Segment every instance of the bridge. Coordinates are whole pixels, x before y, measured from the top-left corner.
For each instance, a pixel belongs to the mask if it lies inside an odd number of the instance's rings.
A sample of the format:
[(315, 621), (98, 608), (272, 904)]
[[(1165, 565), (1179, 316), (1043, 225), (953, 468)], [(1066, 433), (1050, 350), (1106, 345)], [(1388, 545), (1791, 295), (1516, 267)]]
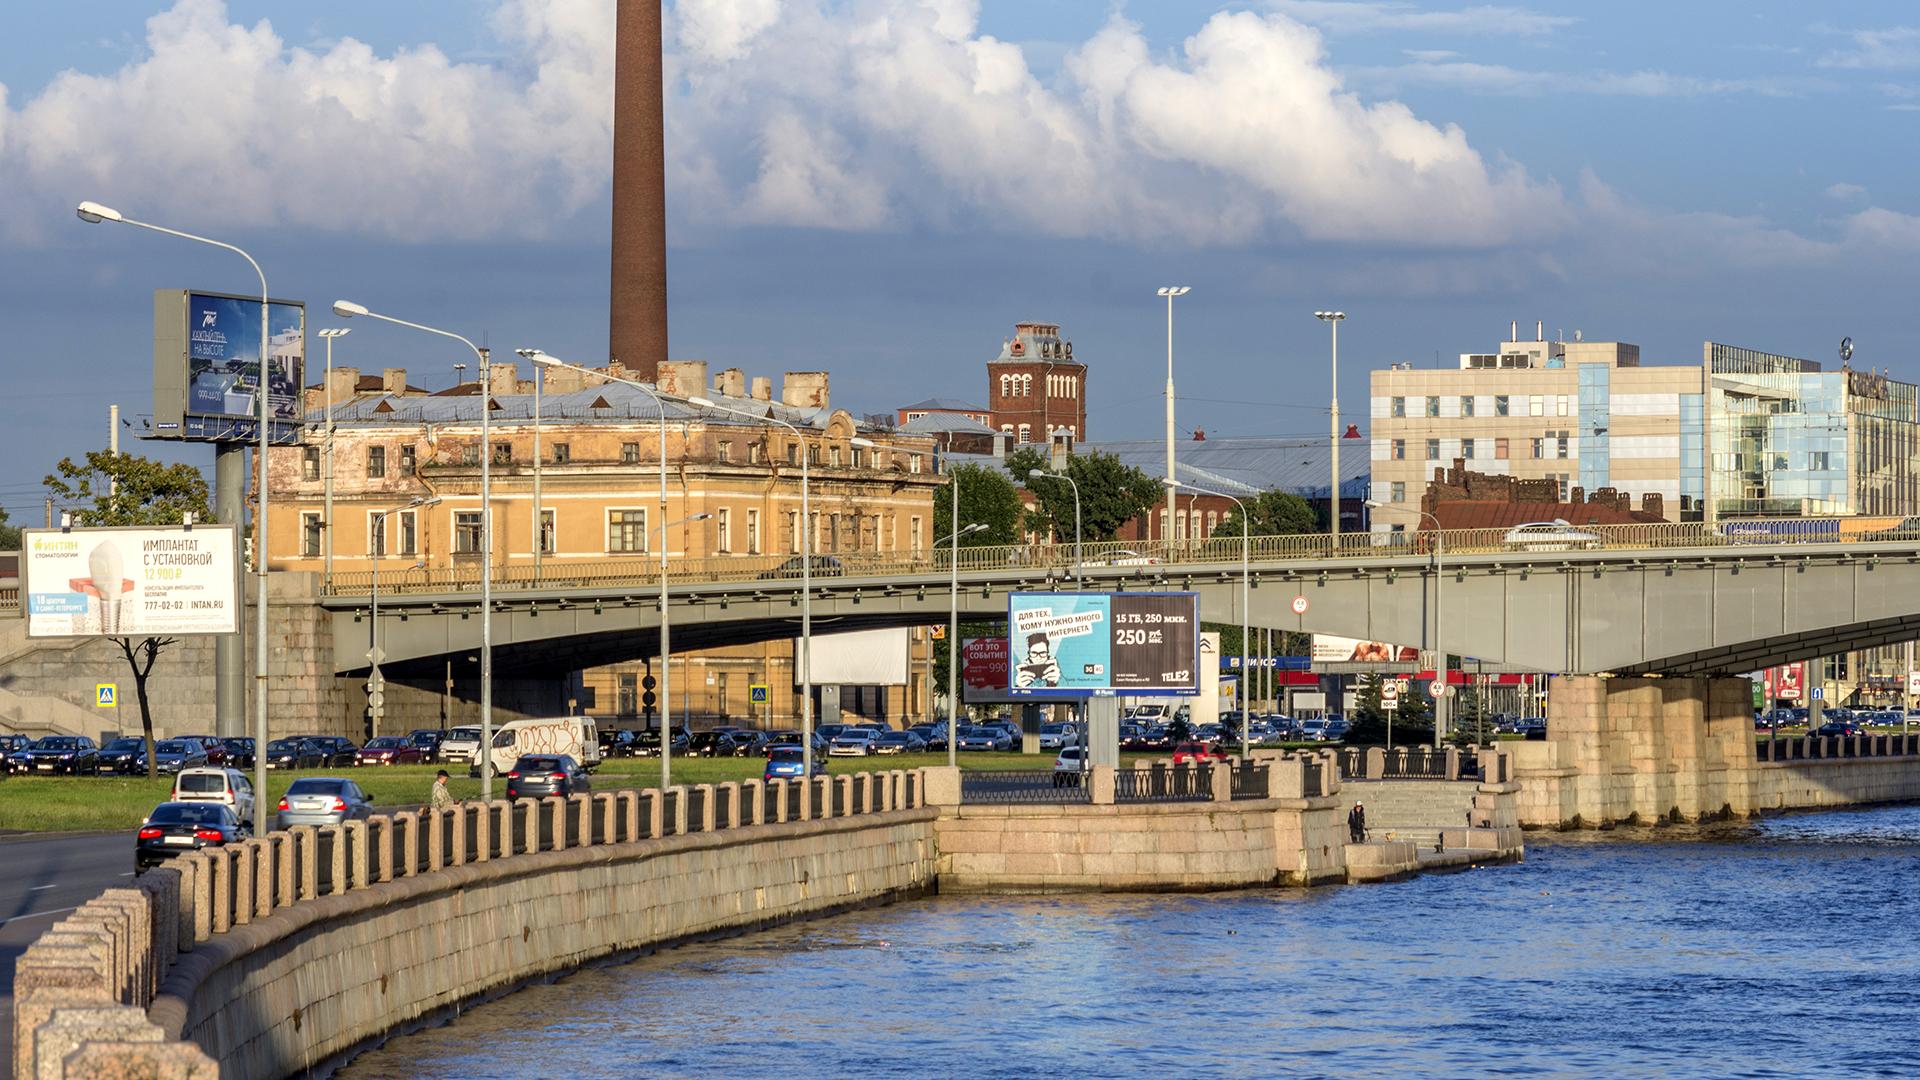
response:
[[(1581, 526), (1571, 539), (1514, 543), (1502, 529), (1417, 534), (1253, 537), (1246, 621), (1254, 626), (1392, 642), (1540, 672), (1712, 676), (1920, 638), (1920, 529), (1841, 530), (1860, 519), (1795, 519), (1772, 523)], [(658, 654), (659, 563), (643, 557), (494, 570), (495, 669), (505, 676), (539, 676)], [(1095, 591), (1195, 590), (1209, 623), (1240, 623), (1241, 541), (1217, 538), (1196, 543), (1086, 544), (1078, 578), (1069, 545), (960, 548), (959, 615), (968, 620), (1003, 618), (1009, 592), (1083, 587)], [(790, 558), (772, 555), (675, 560), (669, 570), (668, 593), (675, 648), (687, 650), (797, 636), (803, 590)], [(818, 633), (942, 623), (949, 611), (950, 551), (816, 555), (812, 620)], [(427, 670), (479, 646), (478, 570), (464, 567), (381, 573), (379, 613), (386, 671)], [(333, 620), (334, 668), (340, 675), (365, 671), (373, 574), (337, 574), (319, 601)], [(1308, 600), (1305, 614), (1292, 611), (1296, 596)]]

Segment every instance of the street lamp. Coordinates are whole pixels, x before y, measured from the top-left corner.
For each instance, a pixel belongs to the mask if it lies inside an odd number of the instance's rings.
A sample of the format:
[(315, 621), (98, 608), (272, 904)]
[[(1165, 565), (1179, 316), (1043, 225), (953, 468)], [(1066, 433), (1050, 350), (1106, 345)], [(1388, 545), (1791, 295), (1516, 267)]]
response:
[[(1436, 676), (1442, 692), (1434, 696), (1435, 714), (1434, 748), (1441, 748), (1448, 710), (1450, 687), (1448, 681), (1448, 657), (1441, 646), (1442, 586), (1441, 579), (1444, 550), (1444, 532), (1436, 516), (1424, 510), (1412, 511), (1433, 524), (1435, 535), (1432, 561), (1434, 582), (1433, 628), (1429, 641), (1436, 656)], [(1377, 500), (1368, 499), (1365, 505), (1370, 509), (1381, 509), (1384, 505)]]
[(490, 364), (486, 353), (463, 335), (373, 312), (363, 305), (348, 300), (336, 300), (332, 306), (333, 313), (340, 318), (365, 317), (459, 341), (472, 350), (479, 362), (481, 395), (481, 545), (482, 641), (480, 659), (482, 751), (481, 760), (482, 798), (491, 799), (493, 774), (491, 753), (493, 729), (492, 720), (492, 616), (491, 591), (492, 549), (491, 460), (493, 456), (490, 434), (490, 415), (492, 408)]
[[(1175, 390), (1173, 370), (1173, 300), (1190, 292), (1189, 286), (1170, 286), (1157, 289), (1157, 295), (1166, 299), (1167, 320), (1167, 375), (1165, 391), (1166, 478), (1175, 479)], [(1173, 489), (1168, 488), (1166, 525), (1161, 539), (1171, 545), (1176, 512)]]
[[(661, 570), (660, 594), (661, 616), (661, 683), (662, 693), (661, 790), (665, 791), (671, 784), (670, 672), (667, 562), (668, 528), (710, 519), (713, 513), (703, 512), (672, 522), (665, 520), (664, 503), (660, 530)], [(690, 724), (689, 704), (683, 711), (683, 724)]]
[(1242, 520), (1242, 583), (1240, 603), (1242, 618), (1241, 650), (1242, 654), (1241, 683), (1240, 687), (1242, 760), (1247, 761), (1250, 757), (1249, 700), (1247, 690), (1251, 680), (1249, 612), (1250, 598), (1250, 516), (1244, 503), (1238, 498), (1227, 493), (1167, 478), (1163, 482), (1171, 492), (1182, 487), (1194, 493), (1226, 498), (1235, 503)]
[[(378, 734), (378, 722), (382, 714), (384, 700), (383, 689), (385, 684), (379, 667), (384, 657), (379, 640), (378, 582), (379, 562), (383, 555), (387, 536), (387, 519), (391, 514), (405, 510), (429, 507), (439, 504), (442, 500), (440, 495), (423, 497), (416, 496), (403, 505), (374, 512), (375, 528), (371, 539), (378, 542), (371, 553), (370, 625), (368, 658), (370, 665), (370, 673), (368, 681), (370, 717), (373, 723), (374, 734)], [(424, 568), (423, 562), (410, 569)], [(490, 742), (485, 752), (490, 755)]]
[(325, 430), (323, 471), (324, 485), (323, 541), (324, 545), (324, 579), (330, 589), (333, 580), (334, 532), (334, 506), (333, 502), (335, 429), (333, 410), (332, 355), (334, 340), (350, 333), (352, 328), (335, 327), (318, 330), (317, 334), (325, 343), (325, 373), (323, 387), (325, 403)]
[[(1063, 471), (1057, 473), (1038, 468), (1029, 469), (1028, 479), (1062, 479), (1071, 485), (1073, 494), (1075, 511), (1074, 572), (1076, 587), (1083, 587), (1083, 567), (1081, 555), (1081, 503), (1077, 483)], [(1172, 505), (1172, 496), (1169, 495), (1169, 505)]]
[[(949, 646), (949, 672), (948, 685), (949, 697), (948, 736), (949, 766), (957, 766), (957, 718), (958, 708), (957, 681), (958, 659), (957, 609), (958, 589), (958, 538), (986, 530), (988, 525), (973, 522), (945, 539), (936, 540), (934, 546), (936, 550), (942, 541), (951, 543), (950, 560), (950, 603), (948, 640)], [(958, 523), (958, 477), (951, 477), (950, 482), (954, 487), (953, 524)]]
[(132, 219), (113, 208), (85, 200), (76, 207), (76, 215), (86, 223), (115, 222), (232, 251), (248, 261), (260, 279), (261, 297), (257, 448), (257, 545), (254, 555), (257, 588), (256, 611), (255, 731), (256, 747), (255, 789), (262, 796), (255, 801), (254, 835), (264, 836), (268, 829), (264, 794), (267, 789), (265, 748), (268, 741), (267, 709), (269, 700), (268, 635), (268, 451), (271, 427), (271, 401), (268, 285), (259, 263), (243, 249), (228, 243)]
[(1338, 554), (1340, 544), (1341, 482), (1339, 461), (1340, 435), (1337, 378), (1338, 338), (1338, 325), (1347, 317), (1343, 311), (1316, 311), (1315, 317), (1329, 324), (1332, 332), (1332, 389), (1330, 409), (1331, 483), (1329, 495), (1330, 541), (1331, 554)]

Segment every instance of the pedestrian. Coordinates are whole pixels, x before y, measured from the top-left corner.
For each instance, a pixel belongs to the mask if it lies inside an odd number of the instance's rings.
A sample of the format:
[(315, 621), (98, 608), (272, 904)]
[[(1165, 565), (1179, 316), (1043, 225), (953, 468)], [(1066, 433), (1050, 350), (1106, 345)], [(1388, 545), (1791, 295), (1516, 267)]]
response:
[(1367, 829), (1365, 811), (1362, 803), (1357, 802), (1348, 817), (1348, 823), (1351, 842), (1356, 843), (1362, 843), (1366, 842)]
[(429, 809), (436, 810), (453, 806), (454, 801), (448, 788), (449, 773), (443, 769), (438, 771), (432, 788)]

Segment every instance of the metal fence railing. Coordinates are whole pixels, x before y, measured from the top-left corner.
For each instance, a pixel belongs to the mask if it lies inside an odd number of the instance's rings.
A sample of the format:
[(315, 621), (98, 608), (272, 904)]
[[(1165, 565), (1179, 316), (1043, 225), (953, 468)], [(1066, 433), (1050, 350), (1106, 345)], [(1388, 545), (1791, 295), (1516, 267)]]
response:
[(1248, 761), (1238, 763), (1231, 767), (1231, 778), (1230, 793), (1232, 799), (1263, 799), (1269, 797), (1269, 765)]
[(1897, 757), (1920, 755), (1920, 733), (1901, 734), (1869, 734), (1849, 736), (1808, 736), (1796, 738), (1761, 738), (1756, 741), (1756, 759), (1760, 762), (1780, 762), (1806, 760)]
[(1150, 765), (1116, 770), (1115, 802), (1208, 801), (1212, 799), (1211, 778), (1212, 764), (1171, 765), (1167, 763), (1156, 762)]
[(1090, 792), (1080, 773), (1057, 773), (1051, 770), (1030, 769), (1026, 770), (966, 770), (962, 772), (961, 797), (963, 803), (979, 804), (998, 803), (1084, 803), (1090, 801)]

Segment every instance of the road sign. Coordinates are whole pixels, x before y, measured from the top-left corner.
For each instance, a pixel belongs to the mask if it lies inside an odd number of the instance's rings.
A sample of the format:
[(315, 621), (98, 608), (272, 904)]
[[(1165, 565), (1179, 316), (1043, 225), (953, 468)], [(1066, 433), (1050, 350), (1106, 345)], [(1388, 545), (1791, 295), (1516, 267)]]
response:
[(1309, 609), (1309, 600), (1304, 596), (1295, 596), (1291, 602), (1291, 609), (1297, 615), (1303, 615), (1307, 613)]
[(1400, 693), (1400, 685), (1398, 680), (1388, 679), (1382, 681), (1380, 689), (1380, 704), (1383, 709), (1392, 710), (1397, 710)]
[(96, 706), (102, 708), (117, 708), (117, 685), (110, 683), (96, 685)]
[(1437, 700), (1443, 697), (1451, 691), (1451, 687), (1439, 679), (1436, 679), (1429, 683), (1428, 690), (1428, 695)]
[(1816, 701), (1824, 699), (1824, 687), (1816, 687), (1811, 688), (1811, 698)]
[(765, 684), (750, 684), (750, 704), (764, 705), (769, 703), (769, 687)]
[(377, 666), (384, 660), (385, 656), (384, 650), (376, 646), (369, 649), (365, 655), (371, 665)]

